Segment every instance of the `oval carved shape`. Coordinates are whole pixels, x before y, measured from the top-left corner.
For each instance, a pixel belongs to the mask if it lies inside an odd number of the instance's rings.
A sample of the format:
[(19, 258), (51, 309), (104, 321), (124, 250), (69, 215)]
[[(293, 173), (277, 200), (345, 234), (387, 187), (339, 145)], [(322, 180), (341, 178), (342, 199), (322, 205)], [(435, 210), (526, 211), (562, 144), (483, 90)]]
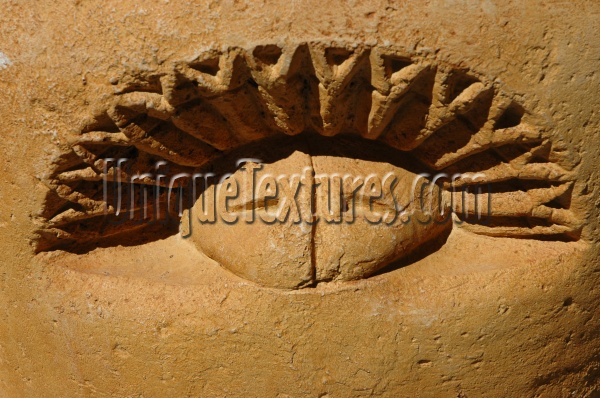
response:
[[(265, 43), (250, 48), (228, 47), (206, 50), (192, 60), (162, 65), (156, 70), (126, 72), (106, 83), (114, 93), (81, 125), (80, 136), (52, 161), (51, 169), (40, 178), (48, 189), (44, 205), (37, 214), (36, 252), (63, 249), (80, 253), (97, 247), (140, 244), (177, 234), (182, 210), (169, 205), (177, 202), (173, 186), (182, 187), (190, 177), (204, 170), (216, 170), (228, 160), (225, 170), (241, 173), (232, 157), (248, 157), (258, 150), (264, 171), (286, 175), (282, 186), (295, 187), (293, 174), (320, 188), (313, 192), (298, 191), (297, 203), (303, 215), (320, 215), (321, 221), (303, 218), (295, 223), (289, 200), (271, 199), (255, 205), (260, 222), (240, 222), (229, 225), (191, 223), (193, 239), (200, 249), (237, 274), (266, 286), (305, 287), (321, 281), (352, 280), (366, 277), (409, 255), (427, 241), (443, 235), (453, 224), (403, 222), (425, 217), (422, 202), (435, 204), (427, 211), (446, 216), (447, 201), (434, 200), (448, 194), (447, 186), (433, 187), (426, 198), (411, 185), (421, 173), (451, 177), (453, 188), (470, 191), (465, 197), (473, 204), (477, 199), (474, 189), (484, 183), (494, 194), (493, 204), (481, 202), (480, 209), (467, 208), (461, 201), (452, 202), (451, 209), (461, 222), (454, 225), (479, 235), (546, 240), (580, 240), (585, 220), (578, 213), (573, 194), (580, 157), (563, 141), (552, 141), (545, 121), (530, 112), (499, 81), (478, 71), (445, 63), (435, 55), (394, 46), (319, 40), (281, 45)], [(332, 177), (336, 174), (359, 174), (369, 184), (368, 203), (328, 194), (347, 184)], [(254, 199), (239, 204), (231, 191), (228, 201), (245, 221)], [(398, 177), (389, 202), (376, 199), (378, 190), (393, 190), (385, 176), (392, 171)], [(403, 208), (394, 223), (377, 221), (377, 212), (384, 214), (397, 205)], [(357, 202), (350, 221), (337, 222), (336, 206), (348, 217), (347, 202)], [(236, 189), (225, 180), (208, 187), (207, 193)], [(289, 213), (288, 226), (272, 213), (281, 206)], [(191, 200), (185, 205), (188, 216), (199, 203)], [(489, 214), (489, 223), (477, 223), (480, 212)], [(227, 210), (214, 217), (233, 219)], [(310, 165), (312, 173), (304, 177), (301, 169)], [(391, 197), (404, 198), (403, 203), (389, 203)], [(269, 196), (268, 177), (262, 189)], [(379, 183), (367, 179), (374, 172)], [(143, 194), (148, 201), (139, 205)], [(123, 181), (129, 188), (118, 188)]]
[(349, 139), (326, 139), (314, 137), (305, 141), (300, 139), (286, 142), (255, 151), (243, 151), (243, 155), (253, 158), (232, 172), (227, 171), (242, 155), (235, 153), (219, 162), (221, 167), (213, 168), (214, 176), (184, 219), (191, 221), (191, 239), (200, 250), (237, 275), (265, 286), (283, 288), (299, 288), (326, 281), (346, 281), (366, 278), (398, 259), (403, 258), (450, 228), (449, 201), (441, 197), (442, 189), (407, 169), (396, 159), (399, 155), (379, 144), (366, 145)]

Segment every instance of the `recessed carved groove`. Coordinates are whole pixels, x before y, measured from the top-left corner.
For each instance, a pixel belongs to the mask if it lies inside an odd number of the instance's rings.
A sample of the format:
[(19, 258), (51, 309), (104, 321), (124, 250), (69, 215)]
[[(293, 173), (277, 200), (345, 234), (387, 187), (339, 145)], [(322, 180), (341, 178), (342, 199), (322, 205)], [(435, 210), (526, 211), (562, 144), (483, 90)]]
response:
[[(145, 228), (138, 218), (117, 226), (106, 225), (106, 215), (116, 212), (103, 196), (103, 183), (138, 177), (137, 190), (153, 184), (165, 185), (156, 179), (155, 163), (161, 160), (169, 161), (170, 174), (195, 172), (226, 151), (279, 135), (293, 136), (310, 131), (323, 136), (354, 135), (369, 140), (378, 140), (421, 161), (432, 172), (485, 174), (479, 184), (490, 184), (491, 189), (509, 181), (515, 191), (502, 193), (499, 207), (492, 209), (494, 220), (503, 220), (486, 226), (462, 224), (476, 233), (495, 236), (568, 239), (578, 239), (583, 223), (570, 209), (574, 168), (578, 162), (576, 156), (548, 141), (544, 127), (530, 122), (534, 119), (500, 84), (470, 70), (460, 69), (399, 48), (349, 43), (326, 43), (317, 41), (283, 46), (271, 44), (261, 45), (249, 50), (238, 48), (208, 51), (192, 62), (180, 62), (173, 67), (145, 77), (125, 78), (118, 80), (113, 103), (89, 121), (71, 150), (55, 160), (51, 176), (44, 182), (49, 189), (44, 209), (40, 210), (38, 251), (105, 239)], [(104, 160), (108, 158), (127, 158), (118, 176)], [(164, 211), (167, 200), (165, 190), (152, 200)], [(525, 190), (517, 181), (534, 181), (546, 186)], [(474, 183), (459, 177), (455, 186), (467, 186)]]
[(214, 58), (209, 58), (202, 61), (195, 62), (190, 64), (190, 67), (202, 73), (207, 74), (212, 76), (216, 76), (220, 70), (219, 65), (219, 57), (212, 57)]
[(254, 57), (264, 64), (267, 65), (276, 65), (278, 62), (282, 54), (282, 50), (279, 46), (275, 45), (267, 45), (263, 46), (257, 46), (253, 51)]

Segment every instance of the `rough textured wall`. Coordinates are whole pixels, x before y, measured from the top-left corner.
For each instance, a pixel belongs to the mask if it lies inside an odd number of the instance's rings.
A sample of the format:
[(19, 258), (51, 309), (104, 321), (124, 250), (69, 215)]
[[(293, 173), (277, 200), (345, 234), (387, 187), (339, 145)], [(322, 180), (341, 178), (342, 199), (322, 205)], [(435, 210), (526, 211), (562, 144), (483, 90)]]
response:
[[(596, 31), (600, 18), (600, 6), (591, 1), (562, 2), (452, 1), (418, 2), (206, 2), (20, 2), (2, 1), (0, 21), (0, 122), (2, 176), (0, 183), (0, 397), (68, 396), (270, 396), (277, 397), (412, 396), (594, 396), (600, 392), (598, 223), (599, 201), (598, 77), (600, 46)], [(435, 64), (479, 74), (482, 82), (501, 86), (531, 117), (532, 125), (543, 126), (545, 139), (576, 162), (569, 206), (582, 221), (577, 239), (549, 240), (481, 235), (456, 227), (441, 246), (403, 267), (362, 280), (325, 283), (297, 290), (263, 287), (229, 272), (176, 235), (143, 244), (99, 248), (81, 253), (37, 250), (56, 159), (73, 147), (97, 116), (114, 105), (115, 92), (122, 83), (144, 85), (176, 63), (192, 63), (206, 52), (234, 47), (250, 49), (267, 44), (284, 46), (290, 43), (354, 43), (371, 48), (397, 46)], [(246, 237), (226, 244), (232, 247), (257, 244)]]

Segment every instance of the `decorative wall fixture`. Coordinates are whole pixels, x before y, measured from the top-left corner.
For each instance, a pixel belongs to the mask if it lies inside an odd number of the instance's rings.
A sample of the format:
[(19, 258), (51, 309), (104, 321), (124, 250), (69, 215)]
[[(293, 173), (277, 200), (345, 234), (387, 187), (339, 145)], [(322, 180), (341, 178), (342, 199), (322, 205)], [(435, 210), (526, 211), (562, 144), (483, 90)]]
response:
[[(398, 47), (316, 41), (291, 45), (266, 44), (251, 49), (233, 48), (206, 51), (192, 62), (179, 62), (158, 72), (130, 74), (111, 80), (116, 92), (109, 105), (86, 124), (72, 148), (54, 161), (51, 177), (45, 182), (50, 188), (42, 214), (36, 250), (73, 249), (123, 243), (123, 239), (145, 241), (176, 233), (179, 213), (172, 224), (145, 222), (142, 210), (126, 222), (110, 222), (117, 211), (114, 197), (107, 197), (107, 183), (130, 180), (136, 174), (140, 191), (146, 186), (163, 186), (148, 199), (167, 213), (168, 178), (160, 179), (157, 164), (167, 165), (170, 175), (208, 170), (218, 158), (243, 155), (246, 148), (262, 146), (300, 149), (302, 141), (314, 149), (324, 146), (341, 149), (337, 156), (352, 158), (361, 150), (345, 153), (343, 147), (360, 147), (376, 161), (376, 153), (392, 152), (414, 166), (413, 175), (421, 172), (465, 175), (479, 173), (485, 177), (476, 183), (488, 185), (495, 196), (488, 224), (465, 219), (460, 227), (482, 235), (538, 239), (578, 240), (583, 222), (570, 210), (574, 170), (578, 163), (575, 155), (549, 141), (545, 125), (520, 105), (518, 98), (501, 87), (501, 82), (464, 67), (438, 62), (432, 54), (410, 52)], [(368, 276), (436, 234), (433, 227), (424, 232), (404, 228), (401, 237), (420, 241), (402, 246), (402, 253), (392, 248), (361, 272), (314, 272), (314, 264), (288, 281), (254, 278), (268, 285), (295, 287), (309, 285), (316, 280), (354, 279)], [(323, 240), (315, 230), (308, 237), (309, 253)], [(220, 262), (227, 262), (216, 249), (197, 244)], [(459, 189), (475, 182), (460, 176), (451, 186)], [(235, 271), (253, 280), (246, 270)], [(127, 159), (114, 168), (118, 159)]]

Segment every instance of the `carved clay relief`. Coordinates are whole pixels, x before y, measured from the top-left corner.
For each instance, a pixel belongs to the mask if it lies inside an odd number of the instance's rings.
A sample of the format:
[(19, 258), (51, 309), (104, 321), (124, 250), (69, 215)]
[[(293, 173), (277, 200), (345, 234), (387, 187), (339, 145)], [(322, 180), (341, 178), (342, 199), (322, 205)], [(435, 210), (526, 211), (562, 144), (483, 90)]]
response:
[[(249, 50), (240, 48), (207, 51), (192, 62), (180, 62), (159, 72), (128, 75), (113, 83), (116, 91), (111, 104), (84, 127), (77, 142), (54, 162), (52, 174), (45, 182), (50, 189), (40, 219), (37, 251), (60, 250), (80, 251), (99, 246), (140, 243), (176, 233), (182, 217), (191, 219), (187, 235), (206, 254), (237, 274), (266, 286), (299, 288), (321, 281), (363, 279), (457, 227), (477, 234), (504, 237), (578, 241), (583, 223), (570, 208), (577, 157), (549, 140), (544, 126), (496, 81), (469, 69), (439, 62), (431, 56), (389, 46), (369, 46), (364, 44), (311, 42), (294, 45), (261, 45)], [(309, 217), (304, 219), (287, 203), (285, 218), (269, 217), (268, 204), (231, 194), (232, 203), (240, 212), (262, 210), (262, 216), (244, 216), (263, 220), (259, 227), (247, 222), (195, 224), (191, 215), (213, 191), (230, 189), (226, 180), (209, 182), (192, 195), (192, 201), (182, 200), (183, 187), (189, 187), (194, 175), (221, 172), (244, 178), (256, 163), (235, 161), (244, 157), (262, 160), (262, 173), (287, 174), (283, 186), (297, 191), (290, 194)], [(365, 176), (360, 182), (362, 189), (386, 190), (385, 175), (392, 170), (396, 179), (387, 185), (393, 201), (369, 199), (350, 218), (370, 221), (373, 206), (400, 211), (391, 222), (341, 222), (351, 210), (352, 181), (344, 181), (343, 173), (350, 170)], [(414, 195), (414, 182), (422, 178), (428, 185), (429, 212), (417, 205), (423, 198)], [(319, 180), (320, 192), (299, 189), (302, 169), (309, 167), (309, 187)], [(222, 240), (243, 240), (243, 249), (222, 251)], [(272, 196), (271, 208), (280, 208), (285, 200)], [(338, 200), (339, 216), (331, 213), (331, 200)], [(369, 173), (379, 177), (379, 185), (368, 184)], [(320, 175), (340, 173), (340, 178), (324, 180)], [(278, 241), (283, 249), (257, 243)], [(315, 205), (318, 213), (329, 221), (315, 222)], [(429, 217), (431, 222), (406, 222)], [(181, 176), (174, 185), (172, 176)], [(340, 195), (329, 195), (336, 188)]]

